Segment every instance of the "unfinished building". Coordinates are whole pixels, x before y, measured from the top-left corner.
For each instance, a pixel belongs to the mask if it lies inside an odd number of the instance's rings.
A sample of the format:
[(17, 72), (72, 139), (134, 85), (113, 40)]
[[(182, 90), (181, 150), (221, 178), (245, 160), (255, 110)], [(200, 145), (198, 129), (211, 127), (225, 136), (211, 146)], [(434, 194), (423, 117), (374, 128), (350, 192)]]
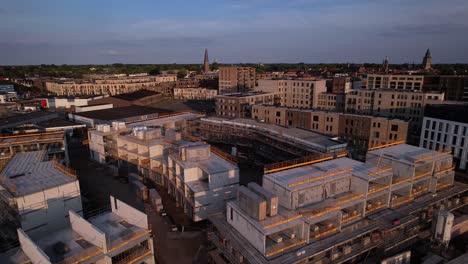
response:
[[(237, 199), (227, 203), (226, 216), (218, 215), (209, 216), (214, 228), (208, 237), (231, 263), (341, 263), (352, 260), (358, 261), (372, 250), (389, 256), (401, 248), (431, 235), (426, 229), (434, 209), (441, 208), (451, 211), (465, 206), (468, 201), (468, 185), (452, 181), (454, 173), (451, 164), (452, 155), (445, 153), (439, 153), (403, 144), (371, 150), (368, 157), (369, 161), (364, 163), (346, 158), (333, 159), (304, 166), (289, 166), (264, 175), (263, 186), (251, 184), (247, 187), (239, 187)], [(414, 157), (413, 164), (407, 157)], [(391, 154), (386, 159), (385, 153)]]
[(153, 242), (146, 215), (115, 198), (110, 197), (112, 211), (106, 212), (89, 219), (84, 219), (73, 211), (69, 211), (69, 225), (56, 231), (39, 238), (33, 238), (29, 236), (21, 229), (17, 230), (20, 243), (20, 247), (10, 251), (0, 257), (0, 263), (41, 263), (45, 264), (56, 263), (95, 263), (99, 264), (108, 263), (120, 264), (127, 263), (146, 263), (151, 264), (155, 263)]
[[(10, 223), (14, 226), (21, 227), (30, 237), (37, 238), (63, 227), (68, 223), (67, 217), (69, 209), (81, 215), (82, 211), (80, 188), (76, 173), (55, 160), (48, 160), (45, 151), (35, 151), (31, 152), (18, 153), (3, 162), (0, 177), (0, 184), (2, 188), (0, 192), (0, 196), (2, 208), (2, 224)], [(11, 233), (4, 238), (6, 240), (14, 240), (15, 229), (13, 229), (13, 236)], [(4, 229), (2, 234), (8, 234), (7, 230)]]
[(58, 131), (56, 132), (32, 133), (28, 133), (16, 135), (0, 136), (0, 154), (3, 156), (9, 156), (15, 153), (33, 151), (40, 151), (44, 150), (47, 158), (51, 159), (62, 160), (65, 164), (69, 165), (69, 159), (67, 147), (67, 139), (64, 131)]
[(345, 151), (347, 144), (339, 139), (299, 128), (288, 128), (272, 124), (263, 123), (255, 120), (242, 118), (230, 119), (213, 117), (203, 118), (196, 121), (191, 132), (195, 135), (209, 142), (215, 142), (223, 144), (229, 144), (237, 146), (245, 146), (251, 148), (255, 152), (267, 158), (272, 158), (286, 156), (290, 159), (293, 157), (307, 157), (314, 156), (315, 158), (332, 155), (339, 155)]
[[(239, 181), (238, 167), (224, 155), (214, 149), (210, 145), (200, 141), (192, 142), (182, 137), (182, 133), (176, 129), (175, 122), (167, 122), (153, 123), (146, 123), (149, 125), (129, 128), (123, 123), (115, 123), (113, 127), (107, 126), (99, 126), (97, 130), (90, 132), (90, 150), (97, 153), (90, 155), (97, 157), (107, 156), (108, 161), (115, 160), (119, 167), (129, 173), (137, 173), (143, 176), (143, 180), (149, 180), (159, 185), (164, 186), (177, 203), (193, 221), (204, 220), (210, 214), (223, 211), (226, 201), (235, 197), (235, 191)], [(103, 140), (112, 134), (112, 139)], [(99, 159), (105, 161), (104, 157)]]

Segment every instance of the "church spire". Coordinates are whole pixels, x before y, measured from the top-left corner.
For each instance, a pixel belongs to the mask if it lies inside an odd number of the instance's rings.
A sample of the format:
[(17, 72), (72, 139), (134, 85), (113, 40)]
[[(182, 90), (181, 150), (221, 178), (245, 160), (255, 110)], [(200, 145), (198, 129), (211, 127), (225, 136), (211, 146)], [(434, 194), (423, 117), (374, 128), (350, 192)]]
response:
[(423, 59), (422, 65), (424, 70), (428, 70), (431, 69), (432, 58), (431, 56), (430, 49), (428, 48), (425, 55)]
[(205, 73), (209, 72), (210, 71), (209, 62), (208, 54), (208, 50), (205, 48), (204, 60), (203, 71)]

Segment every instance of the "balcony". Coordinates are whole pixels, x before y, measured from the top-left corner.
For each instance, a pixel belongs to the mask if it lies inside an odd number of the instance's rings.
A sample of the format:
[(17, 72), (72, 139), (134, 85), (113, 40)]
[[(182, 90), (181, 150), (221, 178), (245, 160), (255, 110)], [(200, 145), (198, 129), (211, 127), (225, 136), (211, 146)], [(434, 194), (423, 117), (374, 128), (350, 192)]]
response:
[(392, 199), (391, 203), (391, 207), (393, 208), (404, 204), (409, 202), (413, 200), (413, 198), (409, 196), (401, 196), (395, 199)]
[(135, 263), (142, 260), (147, 257), (151, 255), (152, 253), (150, 249), (148, 249), (147, 243), (145, 243), (134, 247), (113, 257), (112, 259), (112, 263), (115, 264)]

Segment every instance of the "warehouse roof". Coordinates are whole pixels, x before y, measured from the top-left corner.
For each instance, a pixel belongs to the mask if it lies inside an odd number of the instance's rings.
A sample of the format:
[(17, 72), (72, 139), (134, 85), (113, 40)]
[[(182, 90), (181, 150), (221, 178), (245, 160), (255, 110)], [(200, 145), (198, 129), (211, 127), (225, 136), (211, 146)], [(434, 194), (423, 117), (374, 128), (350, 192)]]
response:
[(106, 120), (108, 121), (140, 116), (145, 115), (154, 114), (171, 113), (171, 111), (163, 110), (149, 107), (139, 106), (134, 105), (132, 106), (123, 107), (107, 109), (77, 113), (75, 115), (84, 117), (92, 119)]

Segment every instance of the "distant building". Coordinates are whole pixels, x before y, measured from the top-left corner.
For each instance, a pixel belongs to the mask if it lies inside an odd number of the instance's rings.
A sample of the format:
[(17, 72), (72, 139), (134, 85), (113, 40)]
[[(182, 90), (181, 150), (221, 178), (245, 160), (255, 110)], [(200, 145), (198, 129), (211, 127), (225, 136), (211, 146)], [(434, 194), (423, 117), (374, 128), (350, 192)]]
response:
[(322, 93), (318, 94), (318, 104), (315, 109), (323, 110), (341, 112), (343, 112), (345, 108), (345, 98), (346, 94), (325, 93)]
[(352, 88), (351, 79), (350, 77), (334, 77), (332, 81), (332, 93), (337, 94), (342, 94), (350, 92)]
[(432, 59), (431, 54), (429, 49), (428, 48), (423, 59), (422, 64), (424, 70), (428, 70), (432, 68), (431, 67)]
[(174, 98), (178, 99), (199, 100), (208, 100), (215, 99), (218, 93), (218, 91), (213, 89), (201, 88), (175, 88), (174, 91)]
[(424, 76), (424, 85), (423, 90), (428, 92), (431, 91), (444, 92), (446, 100), (455, 101), (463, 101), (468, 102), (468, 76), (444, 76), (436, 75), (438, 76), (432, 75), (434, 76)]
[(421, 133), (419, 145), (422, 147), (438, 151), (451, 151), (457, 164), (457, 168), (463, 170), (468, 170), (468, 105), (426, 105)]
[(133, 105), (131, 106), (114, 108), (91, 111), (72, 113), (68, 114), (69, 119), (73, 121), (81, 124), (85, 124), (90, 127), (94, 127), (99, 124), (111, 124), (113, 121), (130, 122), (137, 120), (149, 120), (157, 118), (162, 114), (167, 114), (172, 112), (168, 111), (144, 106)]
[(305, 129), (333, 136), (338, 136), (343, 139), (345, 139), (352, 148), (360, 149), (364, 154), (368, 148), (396, 142), (405, 142), (407, 137), (408, 129), (408, 122), (401, 120), (370, 116), (311, 110), (263, 105), (254, 105), (252, 108), (252, 118), (269, 123), (273, 123), (281, 126), (296, 127)]
[(145, 88), (149, 88), (154, 87), (161, 83), (170, 82), (176, 82), (177, 76), (175, 75), (161, 75), (157, 76), (146, 76), (124, 77), (120, 77), (97, 79), (66, 79), (50, 80), (45, 82), (45, 89), (50, 92), (60, 96), (85, 95), (114, 95), (132, 92)]
[(367, 83), (365, 88), (370, 89), (380, 89), (385, 88), (396, 89), (411, 90), (415, 90), (422, 91), (423, 84), (424, 80), (424, 75), (404, 75), (382, 74), (367, 74)]
[(0, 84), (0, 92), (9, 93), (14, 93), (16, 92), (14, 86), (15, 85), (12, 85)]
[(204, 59), (203, 70), (204, 73), (208, 73), (210, 70), (209, 60), (208, 55), (208, 51), (209, 50), (205, 49)]
[(216, 115), (220, 116), (229, 117), (251, 117), (251, 108), (253, 105), (264, 104), (273, 105), (279, 103), (279, 93), (264, 92), (258, 91), (257, 92), (253, 92), (235, 93), (219, 95), (216, 98)]
[(245, 92), (253, 90), (255, 86), (256, 82), (256, 73), (255, 68), (249, 67), (240, 67), (233, 66), (229, 67), (219, 67), (219, 94), (233, 93), (240, 92)]
[(280, 102), (281, 106), (289, 107), (310, 108), (318, 108), (319, 94), (327, 92), (326, 84), (326, 80), (314, 79), (263, 79), (258, 81), (258, 86), (255, 90), (266, 92), (278, 93), (281, 99)]

